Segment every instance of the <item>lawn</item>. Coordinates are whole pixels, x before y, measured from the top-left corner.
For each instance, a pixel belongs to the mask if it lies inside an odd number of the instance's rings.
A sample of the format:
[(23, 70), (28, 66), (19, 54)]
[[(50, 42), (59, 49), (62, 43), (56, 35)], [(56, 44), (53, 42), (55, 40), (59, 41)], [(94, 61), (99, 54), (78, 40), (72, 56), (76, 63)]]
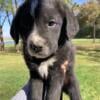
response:
[[(80, 85), (81, 93), (83, 100), (100, 100), (100, 48), (98, 49), (94, 48), (92, 49), (83, 49), (77, 50), (76, 61), (75, 67), (75, 71), (77, 75)], [(0, 100), (10, 100), (11, 97), (26, 83), (29, 77), (28, 70), (24, 62), (23, 58), (21, 54), (17, 54), (13, 52), (14, 53), (8, 52), (3, 52), (1, 53), (0, 54)], [(75, 45), (84, 44), (84, 41), (87, 43), (86, 40), (83, 41), (79, 40), (74, 40)], [(68, 100), (68, 99), (64, 93), (64, 100)], [(87, 44), (91, 45), (91, 42), (90, 42)], [(96, 43), (99, 44), (99, 42)], [(78, 41), (80, 42), (77, 42)]]

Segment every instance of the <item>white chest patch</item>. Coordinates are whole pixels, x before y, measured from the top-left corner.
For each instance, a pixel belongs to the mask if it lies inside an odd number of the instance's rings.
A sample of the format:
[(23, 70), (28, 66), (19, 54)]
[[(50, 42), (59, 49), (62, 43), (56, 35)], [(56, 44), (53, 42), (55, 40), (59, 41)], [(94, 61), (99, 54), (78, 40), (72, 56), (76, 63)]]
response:
[(47, 78), (48, 76), (48, 71), (49, 67), (53, 65), (53, 64), (56, 60), (56, 58), (52, 58), (46, 61), (41, 63), (38, 69), (38, 71), (42, 78)]

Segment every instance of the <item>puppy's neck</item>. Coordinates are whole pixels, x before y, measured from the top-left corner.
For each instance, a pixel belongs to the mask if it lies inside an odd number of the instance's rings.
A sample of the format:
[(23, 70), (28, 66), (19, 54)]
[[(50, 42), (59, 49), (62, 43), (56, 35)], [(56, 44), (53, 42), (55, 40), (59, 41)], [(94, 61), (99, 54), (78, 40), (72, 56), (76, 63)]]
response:
[(51, 55), (45, 58), (40, 58), (32, 57), (32, 58), (35, 64), (36, 63), (38, 65), (42, 64), (41, 63), (46, 61), (52, 58), (53, 56), (54, 58), (54, 54), (51, 54)]

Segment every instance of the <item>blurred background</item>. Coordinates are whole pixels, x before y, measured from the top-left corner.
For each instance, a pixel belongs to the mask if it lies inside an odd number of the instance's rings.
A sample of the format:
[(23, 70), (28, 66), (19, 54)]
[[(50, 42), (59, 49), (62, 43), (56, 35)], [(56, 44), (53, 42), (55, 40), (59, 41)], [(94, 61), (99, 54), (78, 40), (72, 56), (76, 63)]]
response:
[[(79, 22), (80, 28), (80, 30), (77, 34), (75, 38), (75, 39), (72, 40), (73, 44), (75, 44), (77, 50), (76, 51), (76, 59), (75, 70), (80, 84), (80, 88), (83, 100), (100, 100), (100, 0), (64, 0), (67, 5), (72, 9)], [(10, 100), (11, 97), (26, 83), (28, 83), (27, 82), (29, 78), (28, 71), (27, 67), (26, 67), (23, 59), (22, 52), (21, 53), (22, 48), (21, 39), (19, 45), (15, 45), (11, 37), (10, 36), (10, 28), (12, 21), (13, 18), (16, 13), (16, 12), (19, 7), (25, 0), (0, 0), (0, 100)], [(64, 93), (64, 100), (67, 100), (68, 98)]]

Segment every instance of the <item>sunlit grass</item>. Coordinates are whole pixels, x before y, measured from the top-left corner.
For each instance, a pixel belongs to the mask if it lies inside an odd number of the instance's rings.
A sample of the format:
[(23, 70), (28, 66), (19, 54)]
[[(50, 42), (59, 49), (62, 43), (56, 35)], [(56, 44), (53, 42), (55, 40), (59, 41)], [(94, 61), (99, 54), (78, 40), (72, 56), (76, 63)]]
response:
[[(83, 100), (100, 100), (100, 51), (92, 50), (88, 51), (82, 50), (78, 50), (77, 53), (76, 58), (75, 71), (79, 81), (80, 85), (81, 93)], [(0, 100), (10, 100), (10, 99), (17, 91), (21, 89), (28, 80), (29, 75), (28, 70), (24, 62), (23, 58), (21, 54), (13, 53), (2, 52), (1, 54), (0, 52)], [(62, 100), (69, 100), (67, 96), (64, 93), (64, 99)], [(78, 41), (74, 40), (74, 44), (76, 42)], [(84, 42), (82, 41), (83, 42), (79, 44), (81, 44)], [(77, 42), (76, 44), (78, 44)]]
[(24, 83), (25, 85), (27, 78), (28, 80), (28, 72), (23, 60), (22, 56), (18, 55), (20, 54), (5, 53), (4, 54), (0, 54), (0, 100), (10, 100), (10, 99), (16, 92), (18, 90), (23, 86)]
[(95, 45), (100, 44), (100, 39), (95, 39), (95, 43), (93, 43), (93, 39), (73, 39), (74, 44), (79, 45), (92, 45), (97, 44)]

